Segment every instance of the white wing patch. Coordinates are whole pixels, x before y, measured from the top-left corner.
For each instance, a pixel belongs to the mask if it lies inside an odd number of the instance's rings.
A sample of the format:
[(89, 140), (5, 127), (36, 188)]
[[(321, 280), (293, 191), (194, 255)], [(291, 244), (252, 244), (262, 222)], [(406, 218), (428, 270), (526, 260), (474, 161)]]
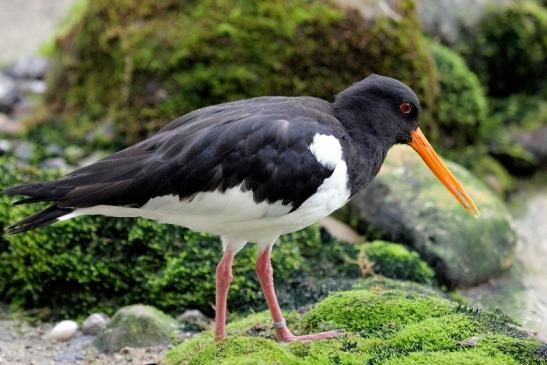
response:
[(319, 163), (326, 167), (330, 169), (335, 169), (337, 163), (341, 161), (342, 157), (342, 148), (340, 143), (336, 137), (329, 135), (315, 134), (313, 141), (309, 148), (311, 152), (315, 157)]

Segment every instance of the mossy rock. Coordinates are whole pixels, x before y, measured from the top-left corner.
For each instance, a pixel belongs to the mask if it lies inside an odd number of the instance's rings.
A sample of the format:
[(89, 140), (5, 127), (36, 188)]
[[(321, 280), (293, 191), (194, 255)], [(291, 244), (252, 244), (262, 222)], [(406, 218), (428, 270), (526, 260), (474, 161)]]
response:
[(435, 68), (421, 34), (414, 0), (399, 0), (391, 2), (389, 11), (379, 5), (382, 1), (374, 0), (370, 4), (381, 10), (373, 14), (366, 8), (364, 14), (355, 9), (353, 2), (292, 0), (256, 1), (210, 0), (195, 2), (145, 0), (136, 2), (120, 0), (89, 1), (79, 20), (60, 36), (54, 56), (56, 65), (50, 78), (47, 100), (48, 120), (63, 120), (71, 124), (74, 118), (88, 121), (84, 123), (76, 122), (82, 134), (94, 128), (94, 120), (113, 120), (120, 135), (119, 144), (134, 142), (155, 131), (172, 119), (197, 108), (230, 100), (263, 95), (311, 95), (332, 100), (335, 94), (372, 73), (388, 75), (408, 83), (418, 94), (426, 107), (433, 107), (436, 78)]
[(479, 76), (488, 89), (488, 93), (493, 96), (499, 97), (522, 92), (534, 93), (546, 87), (545, 78), (547, 71), (547, 65), (545, 61), (547, 57), (547, 8), (533, 1), (514, 1), (507, 7), (491, 7), (489, 13), (484, 16), (477, 31), (470, 34), (460, 42), (457, 48), (464, 55), (470, 66)]
[(106, 328), (101, 331), (94, 341), (94, 345), (102, 352), (107, 353), (112, 353), (117, 352), (125, 347), (146, 347), (169, 344), (174, 340), (180, 325), (177, 321), (154, 307), (142, 305), (133, 305), (119, 309), (108, 324)]
[[(217, 237), (194, 232), (172, 225), (165, 225), (142, 219), (120, 219), (100, 217), (80, 217), (75, 219), (21, 234), (0, 237), (0, 301), (10, 303), (19, 308), (49, 308), (53, 317), (79, 317), (98, 310), (111, 313), (113, 309), (133, 303), (147, 303), (174, 314), (184, 308), (196, 308), (209, 315), (213, 315), (215, 268), (221, 256), (221, 243)], [(282, 237), (273, 251), (273, 262), (276, 281), (297, 284), (309, 276), (317, 280), (331, 276), (343, 278), (348, 273), (345, 262), (346, 250), (351, 248), (321, 234), (319, 226), (314, 226)], [(264, 308), (265, 304), (255, 274), (256, 249), (254, 244), (250, 244), (237, 255), (234, 265), (234, 280), (229, 301), (230, 308)], [(51, 180), (59, 176), (58, 171), (33, 167), (7, 157), (0, 157), (0, 191), (15, 184)], [(37, 211), (44, 204), (12, 206), (14, 198), (0, 195), (0, 230), (13, 223)], [(326, 288), (320, 293), (309, 296), (314, 302), (328, 293)]]
[(356, 262), (362, 267), (362, 271), (366, 271), (370, 265), (371, 274), (378, 274), (389, 278), (414, 281), (421, 283), (432, 284), (434, 281), (435, 273), (419, 256), (416, 252), (411, 252), (404, 245), (381, 241), (375, 241), (368, 243), (359, 244), (359, 254)]
[(460, 55), (448, 48), (440, 44), (432, 42), (430, 48), (439, 73), (439, 90), (435, 102), (436, 107), (432, 117), (440, 129), (439, 133), (442, 137), (443, 147), (448, 148), (460, 147), (481, 142), (485, 139), (481, 134), (488, 110), (486, 98), (478, 77), (469, 69)]
[[(479, 315), (462, 310), (459, 305), (433, 292), (428, 292), (429, 287), (414, 283), (407, 283), (384, 279), (379, 281), (369, 280), (370, 289), (335, 293), (318, 304), (302, 317), (294, 312), (287, 316), (288, 325), (298, 333), (306, 333), (333, 327), (345, 330), (344, 336), (334, 339), (304, 343), (279, 343), (274, 340), (268, 313), (258, 313), (228, 325), (228, 338), (220, 342), (213, 342), (211, 332), (206, 332), (176, 347), (167, 353), (164, 360), (167, 365), (207, 365), (244, 364), (325, 365), (342, 364), (347, 365), (382, 364), (538, 364), (546, 360), (545, 345), (533, 337), (513, 337), (502, 329), (512, 324), (505, 322), (503, 318), (493, 314)], [(466, 345), (468, 338), (480, 339), (472, 346)]]
[(435, 271), (439, 280), (451, 287), (471, 285), (488, 279), (499, 274), (511, 266), (514, 258), (516, 235), (512, 227), (511, 218), (505, 205), (498, 197), (461, 166), (448, 162), (449, 167), (477, 204), (481, 212), (481, 217), (476, 219), (469, 215), (437, 180), (417, 155), (408, 146), (394, 147), (389, 153), (379, 174), (368, 188), (354, 197), (348, 206), (349, 214), (358, 219), (357, 228), (365, 232), (373, 227), (376, 232), (387, 239), (412, 246)]

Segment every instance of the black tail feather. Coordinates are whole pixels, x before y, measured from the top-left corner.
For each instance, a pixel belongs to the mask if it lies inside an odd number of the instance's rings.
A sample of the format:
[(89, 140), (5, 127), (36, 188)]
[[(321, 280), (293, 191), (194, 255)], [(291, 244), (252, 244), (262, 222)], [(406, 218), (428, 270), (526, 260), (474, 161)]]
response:
[(74, 210), (70, 208), (63, 208), (53, 205), (48, 208), (26, 218), (10, 226), (6, 230), (6, 234), (15, 234), (25, 232), (30, 230), (48, 225), (57, 222), (59, 217), (68, 214)]

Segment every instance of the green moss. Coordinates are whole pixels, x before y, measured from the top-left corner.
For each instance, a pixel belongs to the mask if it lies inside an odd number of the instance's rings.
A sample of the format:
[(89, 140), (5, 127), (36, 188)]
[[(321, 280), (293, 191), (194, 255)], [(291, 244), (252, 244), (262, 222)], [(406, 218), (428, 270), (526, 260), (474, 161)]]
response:
[(540, 5), (530, 1), (516, 1), (507, 6), (493, 7), (489, 13), (484, 16), (477, 32), (470, 34), (466, 40), (467, 44), (462, 42), (459, 47), (465, 56), (470, 66), (479, 76), (483, 82), (488, 88), (489, 94), (499, 97), (521, 92), (536, 92), (545, 86), (545, 81), (547, 50), (547, 10)]
[(519, 363), (510, 357), (499, 353), (492, 356), (488, 354), (484, 354), (479, 352), (468, 351), (452, 352), (441, 352), (433, 352), (413, 353), (408, 355), (408, 356), (395, 358), (381, 364), (386, 365), (428, 365), (432, 364), (439, 365), (452, 365), (456, 364), (461, 365), (517, 365)]
[[(536, 339), (503, 334), (503, 328), (513, 325), (501, 313), (485, 313), (467, 309), (442, 298), (434, 290), (427, 292), (421, 284), (385, 279), (377, 280), (367, 279), (369, 290), (359, 290), (334, 294), (321, 302), (302, 317), (293, 312), (287, 316), (289, 327), (297, 334), (314, 332), (324, 326), (326, 320), (345, 330), (344, 336), (333, 339), (310, 342), (278, 343), (273, 339), (270, 321), (266, 312), (255, 314), (228, 325), (228, 340), (214, 344), (210, 331), (172, 349), (166, 356), (167, 365), (261, 364), (352, 365), (377, 364), (538, 364), (545, 361), (545, 346)], [(323, 319), (321, 324), (312, 324), (310, 317)], [(364, 302), (372, 308), (365, 314)], [(420, 299), (430, 299), (429, 307), (425, 304)], [(465, 341), (471, 338), (478, 339), (474, 341)]]
[(522, 364), (535, 365), (545, 364), (547, 360), (547, 344), (538, 341), (534, 339), (519, 339), (500, 334), (490, 334), (479, 339), (477, 349), (485, 353), (494, 354), (498, 352), (501, 352), (512, 357)]
[(422, 38), (413, 0), (399, 1), (392, 9), (401, 19), (386, 16), (365, 20), (358, 11), (336, 6), (333, 2), (296, 0), (255, 1), (211, 0), (196, 2), (183, 2), (171, 0), (130, 2), (123, 0), (90, 0), (80, 20), (65, 34), (57, 40), (56, 67), (52, 74), (48, 97), (48, 119), (60, 116), (69, 124), (76, 118), (114, 121), (119, 132), (117, 142), (121, 145), (138, 140), (177, 116), (203, 106), (246, 97), (265, 95), (312, 95), (328, 99), (352, 83), (372, 73), (390, 75), (406, 82), (416, 90), (426, 106), (432, 107), (436, 81), (435, 68)]
[(418, 254), (410, 251), (403, 245), (381, 241), (376, 241), (360, 245), (360, 250), (358, 262), (365, 263), (371, 266), (373, 273), (382, 275), (389, 278), (414, 281), (420, 283), (425, 283), (429, 284), (433, 283), (435, 274), (425, 261), (421, 260)]
[(212, 338), (200, 336), (200, 337), (187, 341), (173, 351), (168, 352), (165, 358), (167, 364), (204, 365), (211, 364), (236, 365), (244, 364), (249, 365), (302, 365), (306, 363), (273, 341), (257, 337), (244, 337), (232, 336), (219, 343), (212, 341)]
[(358, 290), (335, 293), (318, 304), (304, 316), (302, 322), (307, 332), (329, 329), (337, 329), (361, 333), (362, 336), (371, 337), (399, 330), (402, 326), (428, 318), (441, 316), (449, 313), (453, 307), (452, 303), (439, 297), (428, 297), (417, 293), (392, 290), (383, 291), (379, 288), (376, 292), (362, 290)]
[(452, 148), (480, 142), (483, 138), (478, 132), (486, 118), (487, 110), (487, 104), (484, 92), (477, 77), (467, 66), (461, 56), (448, 48), (436, 43), (431, 43), (431, 51), (439, 72), (439, 91), (435, 102), (436, 106), (433, 117), (439, 127), (444, 147)]
[(385, 278), (375, 277), (377, 278), (370, 278), (359, 280), (353, 285), (353, 289), (368, 290), (375, 292), (380, 292), (392, 290), (407, 292), (414, 292), (424, 296), (439, 296), (444, 297), (447, 295), (439, 289), (430, 286), (408, 281), (396, 280)]
[(459, 342), (476, 334), (481, 327), (481, 325), (468, 316), (461, 314), (453, 314), (435, 318), (428, 318), (420, 322), (407, 325), (403, 329), (387, 339), (382, 347), (396, 351), (399, 353), (409, 353), (419, 351), (456, 350), (459, 348)]
[(140, 305), (131, 305), (118, 310), (105, 329), (101, 331), (94, 341), (94, 345), (102, 352), (109, 353), (117, 352), (126, 347), (138, 347), (168, 344), (176, 337), (177, 331), (180, 325), (178, 321), (155, 308), (150, 306)]

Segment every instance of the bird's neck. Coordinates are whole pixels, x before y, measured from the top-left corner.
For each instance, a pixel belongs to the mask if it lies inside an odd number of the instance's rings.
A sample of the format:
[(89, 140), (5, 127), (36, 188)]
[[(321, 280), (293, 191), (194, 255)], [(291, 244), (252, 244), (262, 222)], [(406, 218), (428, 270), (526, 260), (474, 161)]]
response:
[(348, 172), (351, 183), (351, 196), (369, 184), (379, 171), (388, 151), (395, 143), (387, 139), (382, 133), (382, 129), (378, 122), (374, 120), (366, 120), (366, 113), (353, 112), (346, 110), (341, 113), (336, 113), (336, 117), (340, 121), (347, 133), (348, 139), (345, 153), (348, 164)]

